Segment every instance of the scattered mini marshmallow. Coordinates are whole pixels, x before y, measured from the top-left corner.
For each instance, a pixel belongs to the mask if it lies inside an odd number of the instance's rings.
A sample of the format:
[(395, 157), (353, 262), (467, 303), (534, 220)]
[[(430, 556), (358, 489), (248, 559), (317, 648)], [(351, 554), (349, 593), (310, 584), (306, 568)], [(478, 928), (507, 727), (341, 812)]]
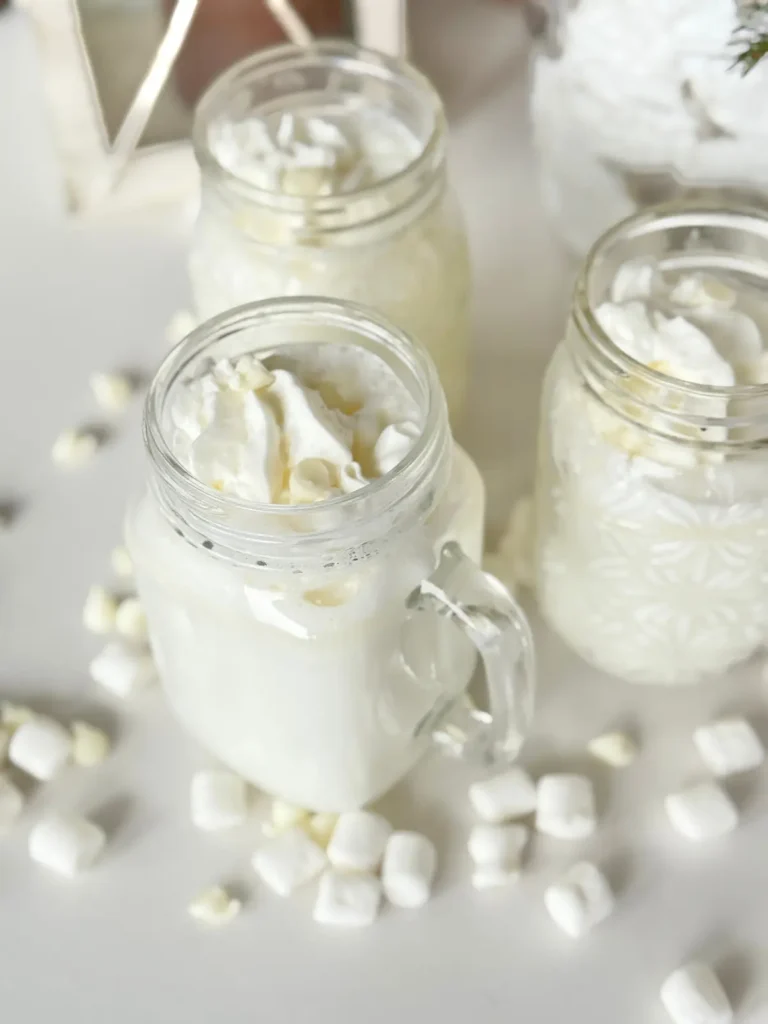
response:
[(123, 699), (128, 699), (154, 681), (156, 674), (154, 662), (150, 654), (120, 641), (115, 641), (106, 645), (97, 657), (91, 662), (89, 671), (93, 680), (115, 695)]
[(744, 717), (730, 717), (702, 726), (695, 730), (693, 738), (700, 755), (710, 770), (718, 777), (724, 777), (737, 773), (751, 770), (760, 766), (765, 759), (765, 750), (760, 738), (750, 723)]
[(321, 847), (312, 840), (300, 826), (295, 826), (271, 839), (255, 852), (252, 859), (252, 866), (263, 882), (277, 894), (285, 897), (290, 895), (294, 890), (310, 881), (322, 872), (327, 865), (327, 857)]
[(20, 726), (12, 735), (8, 754), (10, 762), (39, 781), (49, 781), (59, 774), (69, 760), (72, 752), (73, 741), (70, 732), (55, 720), (42, 716), (38, 716)]
[(532, 813), (536, 809), (537, 797), (536, 786), (530, 776), (521, 767), (512, 767), (504, 772), (470, 786), (469, 793), (470, 801), (476, 813), (482, 820), (492, 824), (496, 824)]
[(99, 446), (99, 439), (93, 431), (69, 429), (62, 432), (56, 439), (51, 451), (51, 457), (56, 464), (65, 468), (74, 468), (85, 464), (94, 456)]
[(109, 753), (111, 745), (109, 738), (105, 731), (84, 721), (74, 721), (71, 728), (73, 742), (72, 751), (72, 759), (75, 764), (81, 767), (91, 767), (101, 763), (105, 760)]
[(550, 915), (558, 926), (571, 937), (576, 938), (580, 937), (609, 915), (614, 907), (614, 899), (609, 885), (603, 874), (594, 864), (584, 861), (574, 865), (556, 882), (547, 888), (544, 895), (545, 905)]
[(105, 833), (100, 827), (83, 817), (75, 815), (51, 814), (34, 826), (29, 836), (29, 851), (33, 860), (55, 872), (68, 877), (72, 877), (88, 869), (100, 854), (105, 842)]
[(0, 722), (4, 728), (8, 729), (12, 733), (22, 725), (32, 720), (36, 717), (36, 713), (29, 707), (12, 703), (4, 700), (0, 706)]
[(115, 619), (115, 630), (127, 639), (136, 640), (144, 640), (147, 635), (147, 627), (146, 618), (142, 604), (137, 597), (127, 597), (121, 601), (117, 607)]
[(97, 403), (106, 413), (117, 413), (123, 411), (132, 399), (134, 390), (132, 380), (127, 374), (112, 372), (99, 372), (91, 374), (89, 380), (90, 386)]
[(192, 780), (190, 791), (190, 805), (192, 821), (199, 828), (205, 831), (215, 831), (232, 828), (241, 824), (246, 820), (248, 812), (248, 795), (246, 782), (234, 773), (224, 770), (203, 770), (196, 773)]
[(205, 890), (193, 899), (188, 907), (188, 912), (191, 917), (210, 927), (220, 927), (228, 923), (238, 915), (242, 906), (241, 901), (231, 896), (223, 887), (216, 885)]
[(521, 875), (519, 868), (486, 864), (474, 866), (471, 878), (472, 884), (475, 889), (482, 890), (504, 887), (519, 880)]
[(504, 886), (519, 879), (521, 871), (522, 855), (531, 831), (523, 825), (501, 825), (484, 824), (473, 827), (468, 842), (468, 850), (473, 863), (472, 885), (478, 889), (486, 889)]
[(312, 815), (307, 825), (307, 831), (311, 838), (320, 846), (324, 849), (326, 849), (338, 821), (339, 814), (327, 812), (323, 812)]
[(267, 837), (274, 837), (296, 825), (306, 825), (311, 814), (305, 809), (281, 800), (277, 799), (272, 802), (270, 820), (263, 825), (262, 830)]
[(375, 871), (381, 862), (387, 842), (392, 832), (392, 826), (383, 816), (369, 811), (350, 811), (340, 815), (327, 848), (327, 855), (332, 865), (339, 868), (358, 871)]
[(117, 601), (103, 586), (95, 585), (89, 589), (83, 609), (82, 618), (85, 628), (96, 634), (108, 634), (114, 630), (116, 622)]
[(733, 1012), (727, 996), (717, 976), (709, 965), (701, 962), (692, 962), (672, 972), (663, 983), (660, 993), (662, 1003), (675, 1024), (729, 1024), (733, 1019)]
[(170, 346), (174, 346), (198, 326), (198, 319), (188, 310), (182, 309), (175, 312), (170, 319), (166, 327), (165, 332), (166, 341)]
[(382, 862), (382, 883), (384, 892), (389, 902), (395, 906), (408, 909), (421, 907), (428, 902), (437, 865), (437, 853), (433, 842), (423, 835), (415, 832), (401, 831), (392, 833), (387, 841)]
[(665, 802), (667, 813), (673, 826), (680, 834), (693, 841), (704, 841), (722, 836), (736, 828), (738, 821), (738, 810), (728, 795), (716, 782), (703, 782), (667, 796)]
[(630, 765), (635, 759), (638, 753), (638, 747), (636, 742), (628, 733), (616, 731), (599, 735), (588, 743), (587, 748), (591, 755), (609, 766), (618, 768)]
[(119, 545), (111, 551), (110, 559), (113, 570), (120, 578), (127, 579), (133, 576), (134, 569), (132, 557), (125, 545)]
[(373, 924), (376, 918), (381, 898), (382, 887), (378, 878), (368, 872), (347, 872), (330, 869), (323, 873), (320, 879), (313, 915), (315, 922), (326, 925), (345, 927), (364, 927)]
[(0, 772), (0, 832), (8, 829), (20, 815), (24, 805), (24, 796), (15, 784), (5, 775)]
[(537, 831), (556, 838), (574, 840), (588, 837), (594, 832), (596, 825), (594, 790), (591, 781), (585, 776), (574, 774), (551, 774), (541, 778), (538, 783), (536, 825)]

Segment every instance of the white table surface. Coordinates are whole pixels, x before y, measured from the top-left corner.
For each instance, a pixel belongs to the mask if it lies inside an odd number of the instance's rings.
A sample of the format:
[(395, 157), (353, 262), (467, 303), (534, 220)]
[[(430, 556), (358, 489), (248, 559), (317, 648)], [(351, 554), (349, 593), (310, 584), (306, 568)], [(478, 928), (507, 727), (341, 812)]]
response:
[[(441, 864), (434, 900), (424, 912), (385, 911), (376, 927), (357, 934), (327, 933), (310, 920), (311, 892), (283, 902), (255, 884), (247, 859), (260, 837), (257, 823), (233, 837), (205, 837), (187, 821), (189, 775), (206, 757), (171, 720), (158, 693), (130, 708), (111, 704), (88, 680), (86, 666), (97, 645), (80, 627), (81, 604), (90, 582), (109, 579), (108, 553), (119, 537), (122, 511), (142, 478), (138, 402), (94, 464), (75, 476), (54, 472), (48, 453), (56, 432), (94, 413), (86, 383), (89, 371), (123, 365), (150, 369), (163, 350), (163, 324), (186, 299), (182, 239), (157, 230), (72, 225), (64, 219), (40, 94), (32, 37), (20, 15), (0, 17), (0, 498), (19, 498), (25, 505), (12, 532), (0, 540), (0, 696), (24, 698), (65, 718), (81, 714), (109, 725), (118, 738), (114, 756), (99, 769), (74, 771), (32, 796), (23, 824), (0, 843), (0, 1022), (31, 1024), (53, 1019), (89, 1024), (249, 1024), (337, 1020), (343, 1024), (475, 1020), (497, 1024), (663, 1024), (657, 990), (665, 974), (693, 954), (713, 959), (746, 1024), (768, 1022), (768, 780), (765, 769), (729, 786), (744, 814), (739, 831), (721, 842), (696, 848), (672, 833), (664, 818), (662, 795), (703, 774), (689, 737), (693, 727), (721, 708), (749, 711), (767, 739), (768, 695), (754, 664), (733, 678), (686, 693), (630, 688), (600, 676), (571, 656), (540, 627), (540, 696), (536, 727), (524, 759), (533, 771), (583, 766), (596, 781), (603, 824), (594, 839), (579, 845), (535, 838), (529, 869), (517, 887), (479, 895), (471, 889), (464, 845), (469, 822), (465, 787), (474, 774), (464, 765), (430, 758), (381, 805), (397, 826), (423, 828), (438, 842)], [(414, 1), (416, 52), (444, 91), (454, 127), (453, 162), (471, 230), (477, 278), (477, 323), (469, 424), (463, 437), (489, 484), (491, 533), (530, 481), (538, 383), (561, 322), (567, 272), (539, 212), (525, 122), (525, 42), (518, 14), (492, 4), (453, 0)], [(29, 863), (25, 842), (29, 826), (45, 806), (83, 810), (108, 827), (110, 844), (98, 868), (74, 885), (60, 882)], [(557, 871), (584, 854), (601, 861), (619, 894), (617, 913), (584, 941), (575, 944), (556, 929), (542, 908), (542, 891)], [(204, 884), (230, 879), (249, 900), (241, 918), (219, 934), (204, 933), (186, 918), (186, 903)], [(596, 732), (621, 722), (635, 725), (645, 745), (636, 766), (614, 775), (586, 761), (583, 745)]]

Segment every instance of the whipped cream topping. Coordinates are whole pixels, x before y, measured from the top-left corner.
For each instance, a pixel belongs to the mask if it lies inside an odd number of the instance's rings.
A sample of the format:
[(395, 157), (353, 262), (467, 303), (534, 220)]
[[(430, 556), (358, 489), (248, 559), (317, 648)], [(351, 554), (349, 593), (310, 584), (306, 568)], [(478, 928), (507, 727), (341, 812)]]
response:
[(175, 455), (194, 477), (217, 491), (259, 503), (297, 505), (321, 501), (353, 491), (394, 469), (405, 457), (422, 430), (416, 402), (392, 371), (377, 356), (342, 345), (299, 346), (261, 361), (253, 355), (218, 360), (181, 386), (168, 411), (172, 425), (171, 445)]

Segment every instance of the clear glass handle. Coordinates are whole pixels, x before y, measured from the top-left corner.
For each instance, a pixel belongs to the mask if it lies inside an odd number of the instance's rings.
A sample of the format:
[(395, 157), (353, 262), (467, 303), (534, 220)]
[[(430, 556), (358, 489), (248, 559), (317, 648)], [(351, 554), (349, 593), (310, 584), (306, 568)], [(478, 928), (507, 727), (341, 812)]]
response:
[(464, 632), (478, 650), (483, 662), (489, 701), (489, 713), (474, 707), (465, 693), (444, 695), (420, 723), (419, 734), (430, 733), (435, 741), (455, 755), (481, 760), (488, 764), (504, 764), (515, 758), (529, 729), (533, 713), (535, 685), (535, 663), (533, 641), (526, 615), (500, 582), (480, 569), (454, 541), (444, 545), (436, 570), (409, 595), (407, 607), (417, 612), (428, 611), (448, 618)]

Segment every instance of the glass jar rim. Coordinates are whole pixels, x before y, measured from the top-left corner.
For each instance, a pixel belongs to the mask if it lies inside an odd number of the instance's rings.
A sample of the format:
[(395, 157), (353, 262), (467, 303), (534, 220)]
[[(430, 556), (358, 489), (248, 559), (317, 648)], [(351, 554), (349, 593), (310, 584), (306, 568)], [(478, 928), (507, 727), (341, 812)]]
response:
[[(439, 95), (428, 78), (407, 62), (344, 40), (322, 39), (307, 47), (286, 43), (267, 48), (237, 62), (215, 79), (199, 100), (194, 115), (192, 142), (198, 164), (204, 172), (210, 172), (231, 191), (245, 199), (288, 214), (331, 213), (352, 200), (367, 199), (421, 174), (431, 177), (444, 163), (445, 116)], [(215, 115), (224, 108), (236, 89), (254, 80), (288, 71), (312, 62), (338, 64), (347, 69), (353, 68), (381, 81), (387, 81), (409, 91), (414, 99), (421, 103), (430, 120), (430, 128), (416, 155), (399, 170), (379, 180), (344, 193), (313, 196), (289, 195), (263, 188), (243, 178), (223, 165), (215, 156), (208, 141), (208, 132)]]

